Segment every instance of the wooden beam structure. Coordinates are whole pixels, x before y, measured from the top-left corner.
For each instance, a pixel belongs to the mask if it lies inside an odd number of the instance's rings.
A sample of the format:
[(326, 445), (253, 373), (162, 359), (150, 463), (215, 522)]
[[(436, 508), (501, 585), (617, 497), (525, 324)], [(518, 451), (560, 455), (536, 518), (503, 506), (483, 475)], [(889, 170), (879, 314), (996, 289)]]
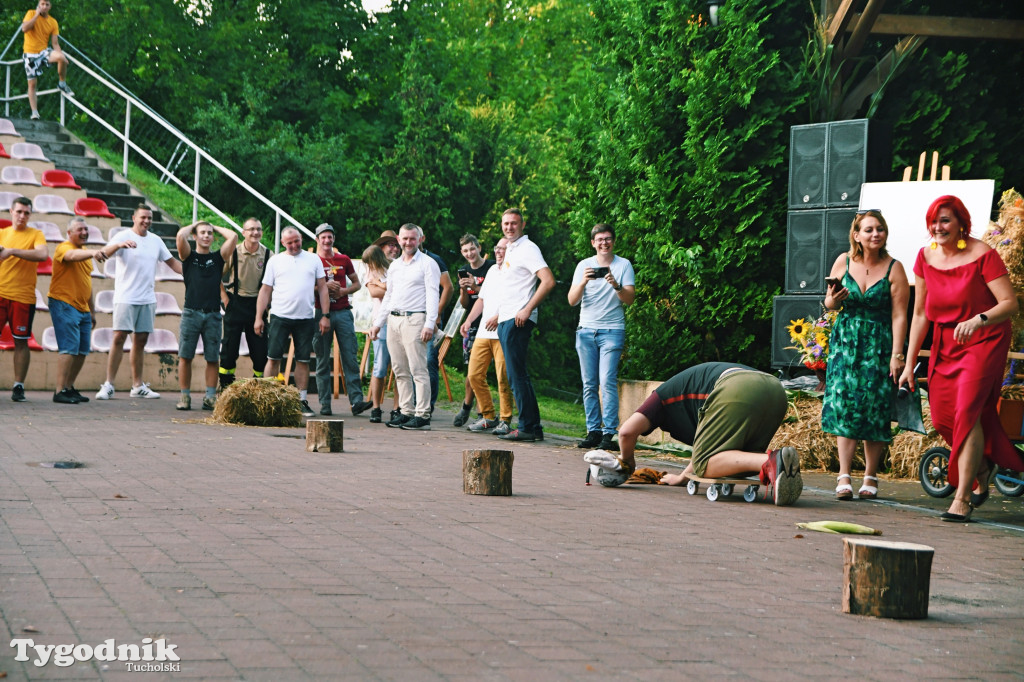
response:
[(841, 59), (852, 59), (858, 56), (872, 31), (876, 20), (885, 4), (886, 0), (869, 0), (862, 14), (857, 15), (851, 19), (846, 30), (851, 34), (842, 52)]
[[(871, 35), (914, 35), (931, 37), (964, 38), (1019, 41), (1024, 40), (1024, 21), (1018, 20), (951, 17), (936, 17), (886, 14), (879, 14), (874, 19)], [(846, 32), (853, 32), (860, 24), (861, 15), (855, 13), (845, 26)]]

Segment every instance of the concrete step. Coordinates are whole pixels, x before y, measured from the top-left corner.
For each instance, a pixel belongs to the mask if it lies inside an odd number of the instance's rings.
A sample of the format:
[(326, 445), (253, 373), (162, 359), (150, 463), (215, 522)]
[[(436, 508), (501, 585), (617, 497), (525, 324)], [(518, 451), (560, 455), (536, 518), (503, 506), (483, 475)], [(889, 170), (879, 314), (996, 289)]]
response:
[[(32, 131), (32, 137), (31, 141), (40, 145), (56, 143), (71, 143), (71, 135), (65, 132), (52, 132), (47, 129), (42, 131)], [(20, 128), (17, 129), (21, 132)]]
[[(73, 155), (59, 154), (51, 152), (46, 152), (47, 157), (54, 163), (57, 168), (67, 170), (74, 175), (76, 168), (89, 168), (98, 167), (98, 160), (92, 157), (88, 157), (81, 155)], [(111, 173), (110, 180), (113, 177)]]
[(36, 142), (51, 159), (55, 156), (74, 156), (85, 157), (86, 148), (83, 144), (66, 141), (47, 141), (41, 140), (37, 137), (33, 137)]
[(102, 196), (102, 194), (130, 195), (140, 202), (144, 198), (136, 195), (131, 195), (131, 187), (127, 183), (115, 181), (106, 181), (91, 177), (84, 180), (75, 175), (76, 180), (88, 192), (89, 196)]
[(96, 166), (80, 166), (70, 167), (65, 165), (59, 167), (72, 173), (78, 183), (84, 188), (88, 190), (92, 183), (99, 183), (101, 188), (114, 184), (120, 185), (124, 183), (115, 183), (113, 180), (113, 171), (109, 169), (103, 168)]
[[(139, 203), (145, 203), (145, 197), (131, 197), (132, 202), (129, 206), (119, 205), (113, 205), (108, 202), (108, 210), (124, 222), (132, 225), (132, 217), (136, 208)], [(154, 225), (159, 224), (163, 224), (164, 218), (159, 210), (154, 210), (153, 215)], [(103, 195), (94, 195), (98, 198), (103, 198)], [(95, 196), (90, 192), (89, 197)]]
[(59, 123), (53, 121), (41, 120), (34, 120), (22, 118), (10, 118), (11, 121), (19, 133), (29, 141), (34, 141), (36, 134), (41, 133), (57, 134), (62, 132), (62, 128)]

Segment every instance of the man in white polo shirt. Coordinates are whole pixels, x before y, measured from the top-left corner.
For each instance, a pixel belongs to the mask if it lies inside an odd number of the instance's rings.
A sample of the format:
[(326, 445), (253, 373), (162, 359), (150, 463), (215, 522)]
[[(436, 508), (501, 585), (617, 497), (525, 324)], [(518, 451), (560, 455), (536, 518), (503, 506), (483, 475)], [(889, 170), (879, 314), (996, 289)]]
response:
[(319, 330), (322, 335), (330, 332), (330, 301), (322, 262), (316, 254), (302, 251), (302, 239), (298, 230), (290, 227), (281, 231), (281, 243), (286, 250), (273, 256), (267, 263), (257, 302), (254, 330), (256, 334), (264, 334), (264, 314), (270, 305), (268, 329), (268, 359), (265, 375), (276, 378), (281, 361), (288, 352), (289, 339), (295, 343), (295, 383), (299, 390), (303, 416), (315, 416), (308, 404), (309, 363), (314, 335), (317, 330), (317, 303), (320, 311)]
[(505, 440), (530, 442), (543, 439), (538, 404), (527, 369), (527, 353), (531, 334), (537, 323), (537, 308), (541, 302), (555, 287), (555, 279), (539, 249), (524, 233), (525, 223), (519, 209), (511, 208), (504, 212), (501, 223), (503, 233), (508, 242), (502, 270), (502, 285), (499, 292), (498, 315), (498, 335), (505, 358), (508, 377), (519, 413), (518, 428), (498, 437)]
[[(376, 339), (381, 328), (387, 320), (387, 344), (395, 376), (401, 413), (386, 424), (390, 427), (398, 427), (408, 430), (430, 430), (430, 381), (427, 365), (427, 344), (431, 342), (436, 332), (439, 312), (439, 293), (440, 269), (434, 260), (418, 250), (423, 232), (418, 226), (408, 223), (400, 227), (398, 239), (403, 255), (392, 262), (387, 272), (387, 290), (370, 332), (371, 341)], [(413, 395), (415, 386), (415, 406)]]

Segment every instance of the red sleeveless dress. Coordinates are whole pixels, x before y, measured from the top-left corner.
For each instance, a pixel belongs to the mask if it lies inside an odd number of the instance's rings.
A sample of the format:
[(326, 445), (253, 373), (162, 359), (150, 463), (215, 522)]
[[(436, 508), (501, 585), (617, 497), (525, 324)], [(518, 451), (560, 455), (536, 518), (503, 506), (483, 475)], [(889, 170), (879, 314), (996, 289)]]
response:
[(937, 269), (926, 263), (922, 248), (914, 265), (914, 275), (924, 279), (927, 289), (926, 316), (934, 324), (928, 380), (931, 418), (936, 429), (949, 445), (951, 452), (948, 473), (948, 481), (956, 487), (959, 477), (957, 458), (965, 439), (980, 415), (985, 440), (984, 456), (998, 465), (1016, 471), (1024, 471), (1024, 460), (1008, 439), (999, 421), (997, 407), (1007, 354), (1011, 340), (1011, 323), (1007, 321), (978, 329), (966, 344), (958, 344), (952, 335), (957, 324), (993, 307), (997, 301), (986, 284), (1008, 272), (996, 250), (988, 250), (974, 262), (948, 269)]

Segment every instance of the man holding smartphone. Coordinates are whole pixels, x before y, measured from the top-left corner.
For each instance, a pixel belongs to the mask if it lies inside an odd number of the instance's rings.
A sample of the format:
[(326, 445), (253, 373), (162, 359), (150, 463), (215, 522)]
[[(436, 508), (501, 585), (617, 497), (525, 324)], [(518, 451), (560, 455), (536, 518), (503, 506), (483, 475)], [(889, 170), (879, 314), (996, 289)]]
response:
[(576, 332), (576, 347), (580, 360), (587, 431), (587, 436), (576, 444), (578, 448), (619, 450), (615, 437), (619, 426), (618, 407), (617, 373), (625, 338), (624, 307), (632, 303), (635, 297), (635, 277), (631, 262), (614, 254), (615, 235), (612, 226), (597, 223), (591, 230), (591, 242), (596, 254), (581, 261), (576, 267), (567, 300), (571, 306), (580, 305), (580, 322)]

